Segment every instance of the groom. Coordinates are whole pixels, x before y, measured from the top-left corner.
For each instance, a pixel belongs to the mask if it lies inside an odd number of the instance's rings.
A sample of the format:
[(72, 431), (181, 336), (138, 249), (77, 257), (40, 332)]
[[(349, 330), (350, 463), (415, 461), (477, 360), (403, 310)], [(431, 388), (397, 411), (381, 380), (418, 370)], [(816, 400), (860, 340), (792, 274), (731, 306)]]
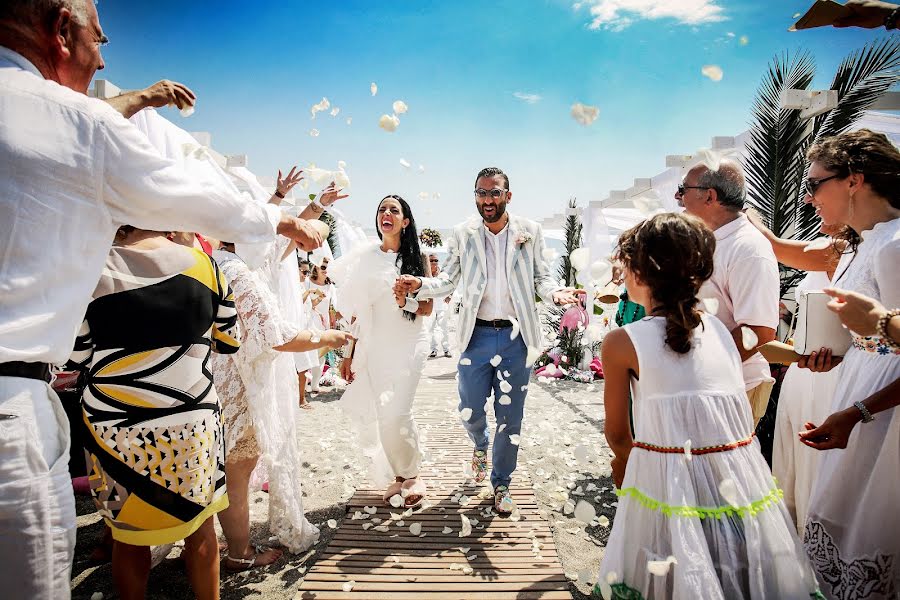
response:
[(491, 475), (497, 513), (506, 515), (512, 512), (513, 504), (508, 487), (517, 462), (518, 444), (532, 362), (543, 346), (535, 300), (535, 292), (546, 302), (565, 304), (578, 302), (571, 290), (561, 288), (552, 276), (543, 255), (544, 245), (541, 228), (536, 222), (508, 214), (505, 209), (512, 196), (507, 175), (500, 169), (492, 167), (479, 172), (475, 185), (475, 203), (482, 220), (475, 218), (454, 228), (447, 245), (449, 256), (439, 276), (425, 279), (403, 274), (397, 281), (394, 292), (405, 294), (418, 292), (420, 298), (447, 297), (460, 283), (462, 300), (457, 331), (461, 355), (459, 363), (459, 407), (464, 425), (475, 446), (472, 463), (476, 481), (481, 483), (487, 475), (486, 454), (489, 444), (486, 410), (492, 399), (497, 423), (492, 457), (493, 469)]

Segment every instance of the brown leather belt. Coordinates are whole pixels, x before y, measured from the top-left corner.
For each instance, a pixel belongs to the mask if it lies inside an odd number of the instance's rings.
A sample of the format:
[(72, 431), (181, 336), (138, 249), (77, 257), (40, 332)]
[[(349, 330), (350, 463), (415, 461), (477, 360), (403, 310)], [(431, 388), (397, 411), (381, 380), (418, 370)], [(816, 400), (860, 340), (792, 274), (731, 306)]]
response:
[(48, 384), (51, 380), (50, 365), (46, 363), (30, 362), (8, 362), (4, 363), (0, 363), (0, 376), (25, 378), (46, 381)]
[(477, 326), (491, 327), (497, 329), (506, 328), (510, 328), (513, 326), (511, 321), (507, 320), (485, 320), (476, 318), (475, 323), (476, 327)]

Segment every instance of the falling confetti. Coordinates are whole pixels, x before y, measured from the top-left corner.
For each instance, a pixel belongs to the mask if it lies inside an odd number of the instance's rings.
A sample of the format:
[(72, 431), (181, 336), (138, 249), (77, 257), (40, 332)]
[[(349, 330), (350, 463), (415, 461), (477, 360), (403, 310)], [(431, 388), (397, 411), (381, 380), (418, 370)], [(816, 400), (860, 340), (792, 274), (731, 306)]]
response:
[(747, 351), (755, 350), (759, 343), (758, 337), (753, 330), (745, 326), (741, 326), (741, 339), (743, 348)]
[(587, 248), (579, 248), (570, 253), (570, 262), (573, 268), (577, 271), (583, 271), (589, 266), (590, 250)]
[(595, 106), (586, 105), (576, 101), (571, 108), (571, 116), (580, 124), (584, 126), (589, 126), (599, 117), (599, 108)]
[(490, 363), (493, 367), (497, 367), (501, 362), (503, 358), (499, 355), (495, 355), (495, 356), (491, 358)]
[(508, 425), (504, 423), (499, 426), (497, 431), (499, 432), (503, 432), (506, 428), (507, 426)]
[(330, 108), (330, 104), (329, 100), (324, 96), (320, 102), (312, 106), (310, 110), (311, 114), (311, 118), (315, 119), (317, 113), (322, 112)]
[(504, 380), (500, 382), (499, 387), (502, 393), (507, 394), (512, 391), (512, 386), (508, 381)]
[(648, 561), (647, 566), (649, 573), (656, 576), (663, 576), (667, 575), (672, 564), (677, 564), (677, 561), (674, 556), (670, 556), (666, 559), (661, 561)]
[(424, 174), (426, 169), (425, 169), (424, 165), (422, 165), (420, 164), (417, 170), (419, 174)]
[(472, 364), (471, 359), (467, 358), (461, 358), (459, 362), (459, 365), (464, 366), (468, 366)]
[(526, 363), (526, 367), (531, 367), (534, 363), (541, 355), (542, 351), (538, 348), (532, 346), (528, 346), (527, 349)]
[(719, 491), (728, 504), (735, 507), (739, 505), (738, 493), (736, 484), (732, 479), (728, 478), (722, 480), (718, 487)]
[(404, 101), (400, 100), (393, 101), (392, 107), (394, 114), (398, 115), (406, 113), (408, 110), (408, 106)]
[(512, 328), (510, 334), (510, 340), (515, 340), (515, 338), (519, 336), (520, 332), (520, 324), (518, 320), (512, 315), (508, 315), (507, 318), (512, 324)]
[(406, 169), (410, 169), (411, 165), (406, 159), (402, 158), (399, 161), (400, 165)]
[(717, 314), (719, 307), (719, 303), (718, 299), (712, 298), (705, 298), (701, 300), (704, 311), (709, 314), (713, 315)]
[(468, 407), (464, 408), (460, 411), (460, 416), (464, 421), (468, 421), (472, 418), (473, 411), (471, 408)]
[(741, 46), (745, 46), (749, 44), (749, 37), (746, 35), (741, 35), (739, 39), (739, 43)]
[(511, 397), (505, 394), (504, 394), (500, 396), (499, 401), (498, 399), (499, 404), (507, 406), (511, 404)]
[(309, 135), (312, 137), (318, 137), (320, 132), (316, 129), (314, 128), (309, 131)]
[(379, 120), (379, 126), (386, 131), (391, 132), (395, 132), (399, 124), (399, 118), (395, 115), (389, 115), (383, 114)]
[(378, 90), (378, 85), (374, 82), (373, 81), (370, 85), (370, 90), (371, 94), (373, 97), (377, 94)]
[(717, 65), (704, 65), (701, 70), (702, 75), (708, 78), (712, 81), (717, 82), (721, 81), (723, 77), (723, 70)]
[(352, 117), (348, 117), (346, 120), (346, 124), (349, 126), (350, 125), (352, 125)]
[(831, 238), (827, 237), (821, 237), (816, 239), (809, 243), (804, 247), (803, 252), (808, 252), (822, 250), (830, 248), (833, 244)]
[(335, 117), (340, 113), (341, 109), (338, 107), (333, 107), (330, 113), (331, 117)]
[(518, 446), (520, 442), (520, 435), (518, 434), (510, 434), (509, 439), (511, 444), (514, 445)]

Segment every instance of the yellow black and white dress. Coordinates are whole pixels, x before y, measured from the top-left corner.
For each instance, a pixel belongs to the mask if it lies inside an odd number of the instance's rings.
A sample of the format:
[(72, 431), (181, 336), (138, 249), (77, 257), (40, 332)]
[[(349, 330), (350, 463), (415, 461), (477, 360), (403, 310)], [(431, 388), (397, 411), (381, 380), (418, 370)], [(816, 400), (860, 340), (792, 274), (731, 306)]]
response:
[(98, 508), (118, 541), (143, 546), (171, 543), (191, 535), (208, 517), (229, 506), (225, 492), (224, 447), (220, 405), (209, 368), (210, 352), (231, 353), (238, 351), (237, 318), (232, 294), (215, 261), (200, 251), (173, 244), (154, 249), (112, 248), (77, 339), (72, 362), (87, 373), (87, 385), (82, 398), (85, 450), (91, 490)]

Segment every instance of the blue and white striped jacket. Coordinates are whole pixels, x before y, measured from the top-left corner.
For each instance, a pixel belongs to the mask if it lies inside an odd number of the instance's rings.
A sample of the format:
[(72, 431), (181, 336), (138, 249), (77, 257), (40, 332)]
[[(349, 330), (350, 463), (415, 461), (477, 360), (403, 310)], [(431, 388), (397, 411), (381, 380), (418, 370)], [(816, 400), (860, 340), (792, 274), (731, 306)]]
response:
[[(552, 294), (562, 288), (551, 274), (549, 266), (543, 255), (545, 247), (541, 226), (534, 221), (510, 214), (506, 265), (511, 297), (524, 342), (529, 348), (540, 350), (543, 346), (535, 295), (552, 304)], [(474, 217), (466, 222), (455, 227), (446, 243), (449, 255), (439, 275), (433, 278), (422, 278), (422, 286), (416, 295), (421, 298), (446, 297), (459, 286), (462, 301), (457, 329), (460, 352), (466, 349), (473, 333), (476, 317), (487, 283), (485, 244), (482, 231), (483, 222), (480, 218)]]

